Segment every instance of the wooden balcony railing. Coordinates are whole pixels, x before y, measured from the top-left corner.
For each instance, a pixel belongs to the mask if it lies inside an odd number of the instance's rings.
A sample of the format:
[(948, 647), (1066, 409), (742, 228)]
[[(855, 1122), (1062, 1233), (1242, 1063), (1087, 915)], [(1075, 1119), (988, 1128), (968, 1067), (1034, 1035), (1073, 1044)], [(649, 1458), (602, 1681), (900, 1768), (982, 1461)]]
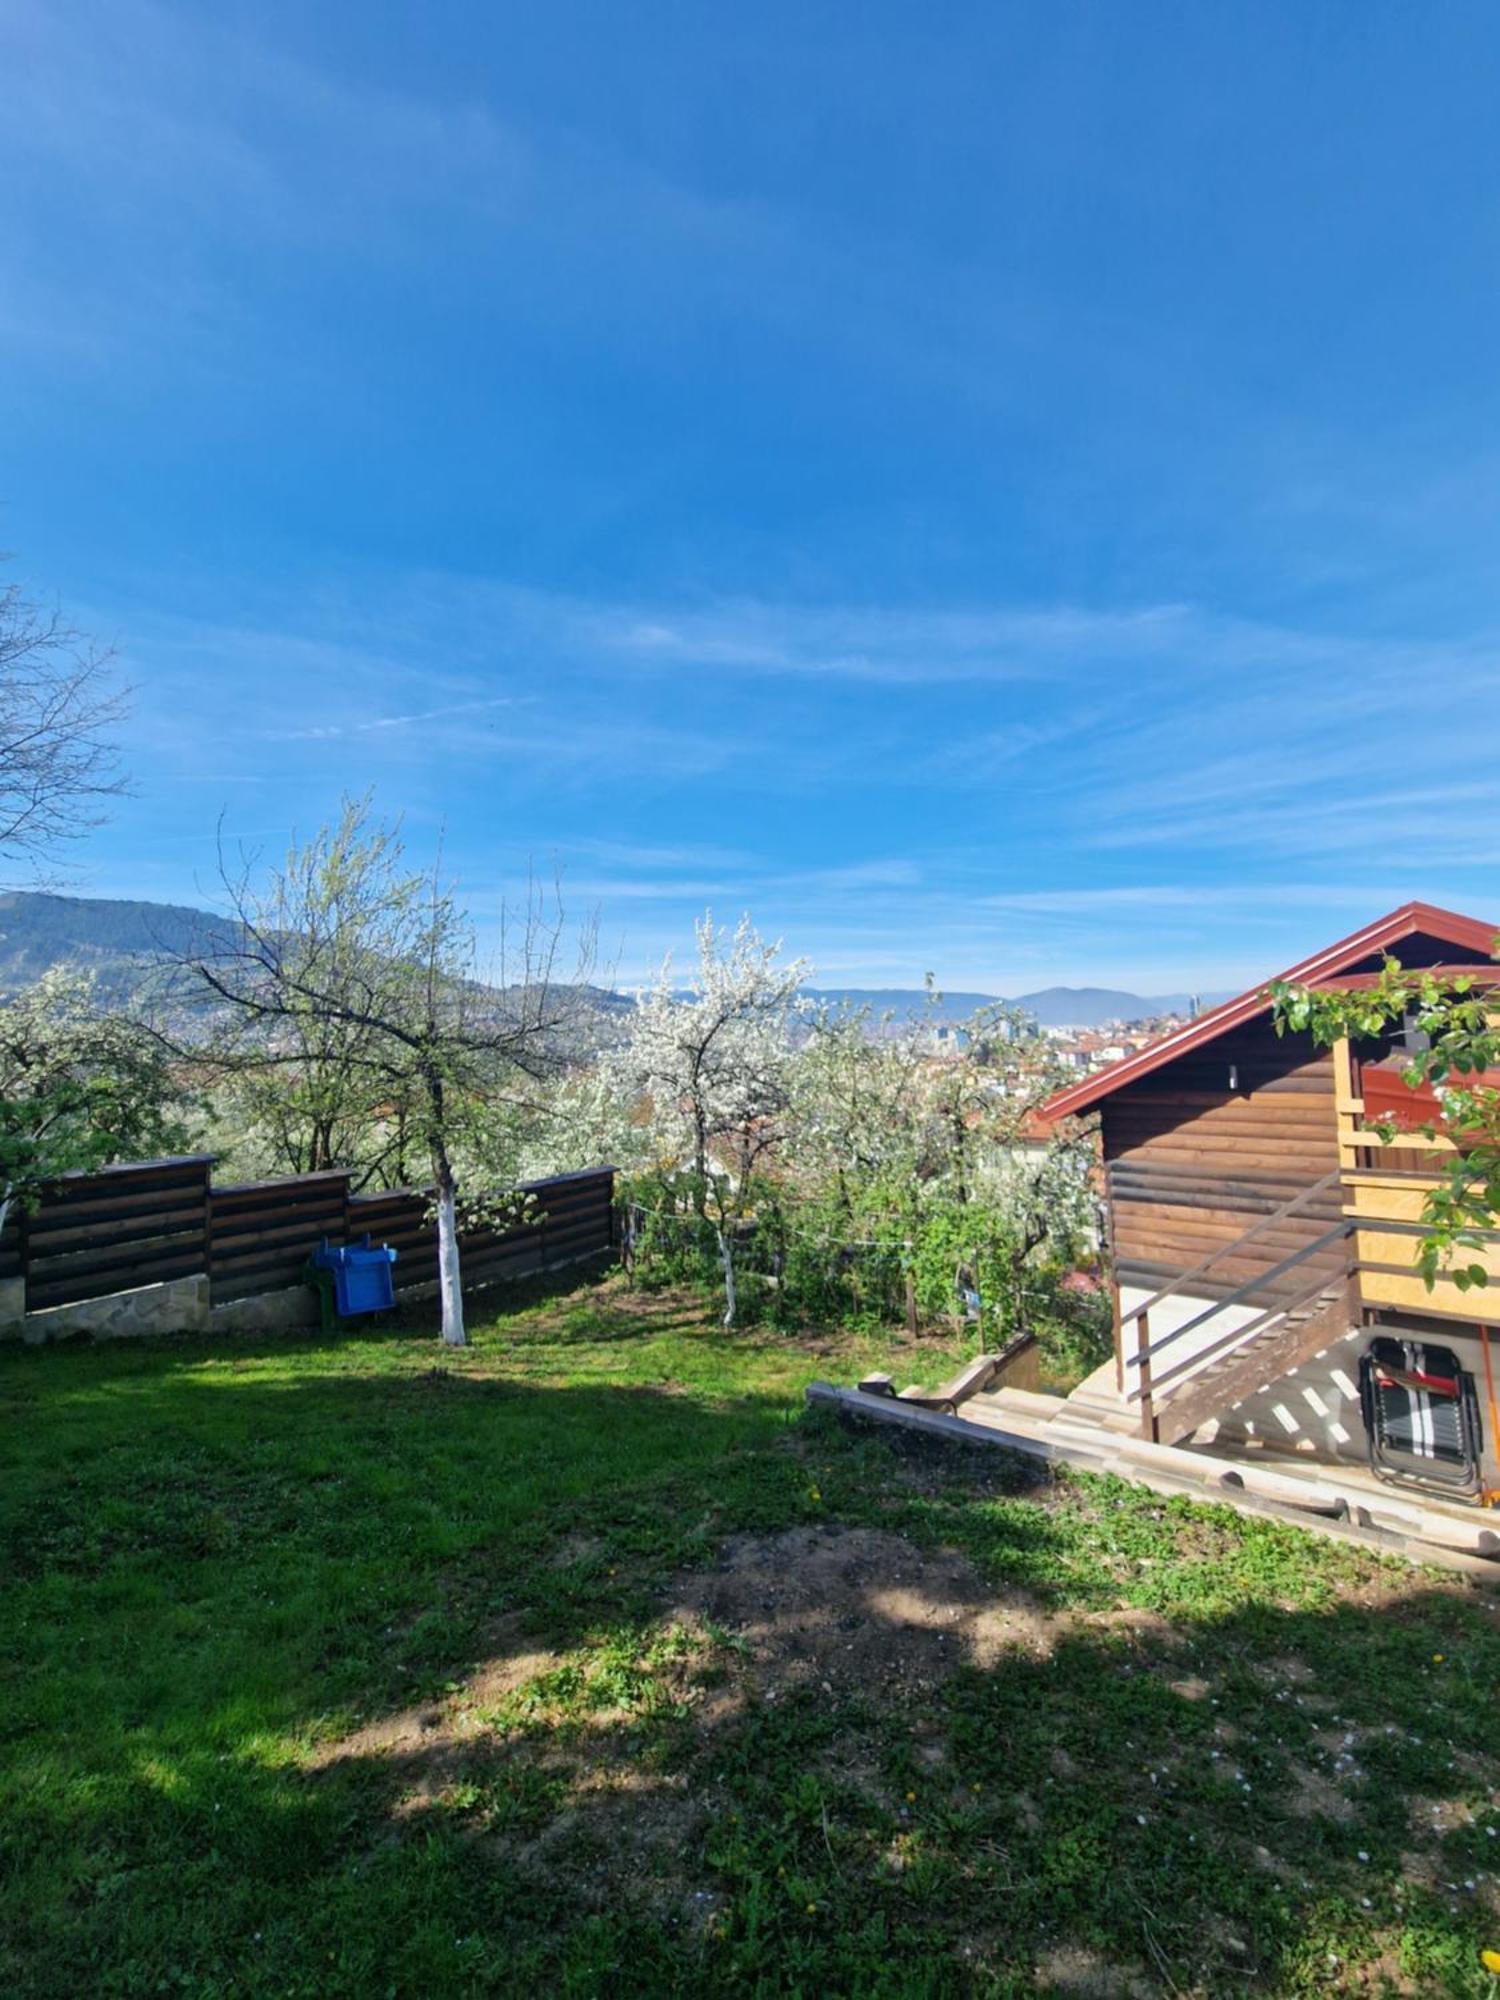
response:
[(1408, 1093), (1410, 1108), (1393, 1137), (1385, 1140), (1369, 1121), (1388, 1118), (1401, 1107), (1399, 1086), (1391, 1084), (1389, 1071), (1369, 1072), (1375, 1085), (1368, 1104), (1349, 1043), (1335, 1044), (1335, 1083), (1341, 1180), (1345, 1191), (1344, 1211), (1353, 1228), (1353, 1262), (1357, 1268), (1360, 1301), (1365, 1306), (1474, 1321), (1485, 1316), (1485, 1300), (1494, 1298), (1500, 1312), (1500, 1230), (1485, 1232), (1479, 1245), (1460, 1252), (1464, 1264), (1482, 1264), (1490, 1278), (1488, 1289), (1463, 1291), (1451, 1280), (1439, 1278), (1430, 1289), (1417, 1269), (1417, 1256), (1426, 1231), (1422, 1220), (1427, 1196), (1440, 1182), (1442, 1168), (1456, 1148), (1439, 1130), (1431, 1136), (1409, 1127), (1425, 1120), (1427, 1101), (1418, 1093)]

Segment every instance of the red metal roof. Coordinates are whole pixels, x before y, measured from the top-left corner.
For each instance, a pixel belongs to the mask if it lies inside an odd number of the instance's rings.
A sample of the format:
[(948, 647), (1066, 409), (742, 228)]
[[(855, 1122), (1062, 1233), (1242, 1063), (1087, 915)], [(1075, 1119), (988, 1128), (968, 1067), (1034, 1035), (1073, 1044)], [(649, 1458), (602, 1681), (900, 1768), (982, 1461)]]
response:
[[(1402, 939), (1417, 934), (1429, 935), (1487, 962), (1493, 956), (1500, 926), (1419, 902), (1411, 902), (1275, 976), (1295, 984), (1327, 984), (1375, 953), (1391, 951)], [(1123, 1086), (1149, 1074), (1165, 1064), (1270, 1011), (1269, 979), (1111, 1066), (1057, 1093), (1039, 1109), (1049, 1121), (1087, 1111)]]

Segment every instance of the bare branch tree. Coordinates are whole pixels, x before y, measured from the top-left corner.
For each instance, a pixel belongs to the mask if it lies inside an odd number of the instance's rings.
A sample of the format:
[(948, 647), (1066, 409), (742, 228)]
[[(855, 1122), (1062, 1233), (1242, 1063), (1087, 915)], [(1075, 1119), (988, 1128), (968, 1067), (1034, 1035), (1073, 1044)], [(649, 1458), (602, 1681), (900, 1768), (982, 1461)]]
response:
[(473, 928), (440, 870), (409, 870), (397, 826), (377, 821), (366, 798), (345, 801), (339, 819), (299, 848), (264, 882), (252, 864), (221, 870), (231, 921), (190, 960), (200, 988), (220, 1023), (211, 1060), (279, 1082), (284, 1098), (303, 1091), (310, 1119), (327, 1121), (317, 1142), (326, 1163), (358, 1125), (398, 1120), (406, 1144), (427, 1163), (435, 1188), (444, 1339), (455, 1346), (464, 1342), (457, 1215), (466, 1166), (495, 1157), (492, 1133), (527, 1082), (553, 1075), (582, 1051), (593, 957), (591, 928), (578, 935), (568, 979), (559, 978), (560, 960), (571, 933), (559, 895), (531, 885), (524, 906), (503, 919), (500, 960), (481, 977)]
[(105, 804), (125, 791), (112, 734), (129, 709), (127, 694), (112, 677), (111, 656), (68, 625), (56, 611), (47, 612), (29, 600), (18, 583), (0, 587), (0, 852), (37, 857), (91, 830), (105, 819)]

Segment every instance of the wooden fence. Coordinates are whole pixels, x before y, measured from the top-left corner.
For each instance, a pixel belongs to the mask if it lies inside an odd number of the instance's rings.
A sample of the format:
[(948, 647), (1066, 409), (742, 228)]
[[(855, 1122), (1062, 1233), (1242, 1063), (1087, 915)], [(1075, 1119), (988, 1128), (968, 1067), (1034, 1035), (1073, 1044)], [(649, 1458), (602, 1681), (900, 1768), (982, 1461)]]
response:
[[(60, 1179), (29, 1212), (11, 1214), (0, 1237), (0, 1279), (25, 1277), (27, 1311), (89, 1300), (174, 1278), (206, 1273), (215, 1305), (299, 1285), (307, 1258), (324, 1238), (337, 1245), (369, 1237), (398, 1249), (397, 1288), (436, 1281), (436, 1239), (428, 1192), (414, 1189), (354, 1194), (348, 1172), (338, 1171), (239, 1185), (214, 1186), (211, 1155), (147, 1161)], [(480, 1226), (460, 1232), (465, 1283), (478, 1283), (540, 1271), (608, 1251), (613, 1245), (613, 1169), (596, 1168), (526, 1184), (527, 1218), (509, 1227)]]

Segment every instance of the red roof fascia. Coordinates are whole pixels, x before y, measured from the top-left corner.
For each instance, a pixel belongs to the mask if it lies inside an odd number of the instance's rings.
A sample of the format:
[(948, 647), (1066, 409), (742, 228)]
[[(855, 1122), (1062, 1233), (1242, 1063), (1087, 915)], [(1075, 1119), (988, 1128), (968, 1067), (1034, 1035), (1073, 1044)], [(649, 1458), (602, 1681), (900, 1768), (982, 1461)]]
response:
[[(1336, 983), (1339, 972), (1418, 933), (1434, 936), (1488, 960), (1494, 952), (1499, 926), (1420, 902), (1411, 902), (1318, 952), (1276, 977), (1299, 986)], [(1039, 1109), (1049, 1121), (1083, 1113), (1119, 1089), (1269, 1011), (1269, 979), (1112, 1066), (1057, 1093)]]

